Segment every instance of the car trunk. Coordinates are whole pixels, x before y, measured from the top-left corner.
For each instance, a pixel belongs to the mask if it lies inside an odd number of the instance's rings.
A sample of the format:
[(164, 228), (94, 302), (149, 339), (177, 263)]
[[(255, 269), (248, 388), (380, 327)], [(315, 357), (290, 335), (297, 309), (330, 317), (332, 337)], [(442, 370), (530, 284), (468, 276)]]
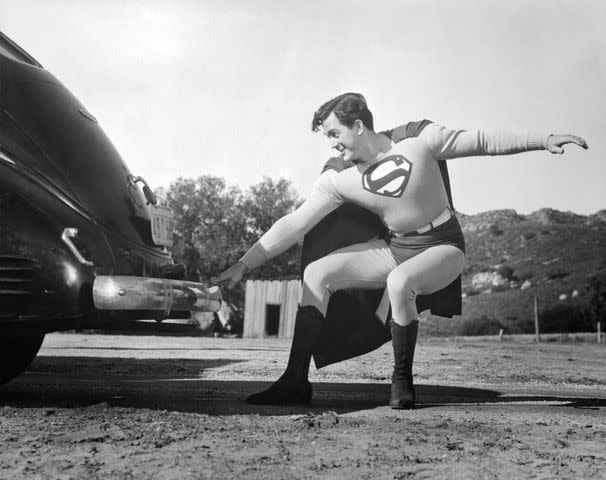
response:
[(139, 186), (134, 180), (128, 168), (95, 119), (73, 95), (52, 75), (26, 56), (21, 60), (18, 55), (7, 56), (8, 47), (18, 48), (5, 37), (0, 36), (0, 53), (6, 53), (0, 56), (0, 122), (4, 135), (0, 134), (0, 145), (31, 171), (60, 190), (82, 208), (113, 237), (117, 237), (140, 246), (154, 247), (151, 233), (149, 208)]

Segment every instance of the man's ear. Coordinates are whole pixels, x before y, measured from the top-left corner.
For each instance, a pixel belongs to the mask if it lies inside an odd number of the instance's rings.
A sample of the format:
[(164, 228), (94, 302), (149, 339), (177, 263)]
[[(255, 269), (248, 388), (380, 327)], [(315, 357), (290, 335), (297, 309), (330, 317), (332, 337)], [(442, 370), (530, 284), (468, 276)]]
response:
[(359, 119), (354, 122), (354, 129), (357, 134), (360, 135), (362, 134), (364, 130), (364, 126), (362, 121)]

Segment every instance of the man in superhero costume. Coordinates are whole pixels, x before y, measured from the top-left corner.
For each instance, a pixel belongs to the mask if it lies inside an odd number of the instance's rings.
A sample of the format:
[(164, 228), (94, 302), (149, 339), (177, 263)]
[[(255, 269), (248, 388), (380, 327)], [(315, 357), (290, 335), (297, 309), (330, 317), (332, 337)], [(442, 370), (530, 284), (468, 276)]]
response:
[[(396, 409), (413, 408), (415, 403), (412, 367), (418, 327), (418, 312), (429, 307), (435, 313), (450, 316), (461, 313), (460, 276), (465, 263), (465, 241), (452, 207), (445, 160), (468, 156), (510, 154), (533, 150), (547, 150), (553, 153), (563, 153), (562, 145), (572, 143), (588, 148), (584, 139), (571, 135), (548, 135), (529, 132), (477, 131), (454, 130), (426, 121), (411, 123), (387, 132), (375, 133), (372, 115), (362, 94), (346, 93), (323, 104), (313, 115), (312, 130), (324, 132), (340, 155), (330, 160), (316, 182), (308, 199), (296, 210), (277, 221), (239, 261), (215, 278), (215, 282), (227, 282), (231, 289), (247, 272), (286, 250), (310, 231), (338, 209), (352, 204), (375, 215), (361, 220), (367, 227), (360, 227), (362, 237), (377, 228), (371, 237), (329, 252), (303, 250), (304, 273), (302, 299), (298, 310), (289, 360), (284, 373), (269, 389), (249, 396), (249, 403), (257, 404), (310, 403), (312, 391), (308, 376), (312, 353), (318, 367), (374, 349), (390, 337), (382, 327), (364, 325), (364, 319), (373, 318), (378, 296), (353, 296), (347, 292), (359, 290), (374, 291), (384, 289), (389, 303), (389, 326), (394, 352), (394, 365), (389, 406)], [(341, 317), (340, 328), (328, 333), (338, 339), (332, 345), (323, 343), (322, 334), (328, 330), (328, 318)], [(365, 339), (344, 335), (350, 329), (342, 310), (349, 311), (354, 319), (351, 332), (373, 331)], [(336, 348), (342, 336), (347, 338), (342, 349)], [(319, 232), (327, 233), (324, 225)], [(336, 356), (329, 353), (339, 350)]]

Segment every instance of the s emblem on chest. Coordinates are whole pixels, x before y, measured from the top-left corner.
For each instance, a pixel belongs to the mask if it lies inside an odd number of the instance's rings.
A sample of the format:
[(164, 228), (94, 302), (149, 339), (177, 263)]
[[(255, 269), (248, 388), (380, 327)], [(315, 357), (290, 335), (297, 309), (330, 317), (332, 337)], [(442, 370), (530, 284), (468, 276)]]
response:
[(363, 189), (375, 194), (391, 197), (400, 197), (404, 191), (409, 180), (412, 168), (412, 163), (401, 155), (393, 155), (382, 159), (370, 167), (363, 173), (362, 178)]

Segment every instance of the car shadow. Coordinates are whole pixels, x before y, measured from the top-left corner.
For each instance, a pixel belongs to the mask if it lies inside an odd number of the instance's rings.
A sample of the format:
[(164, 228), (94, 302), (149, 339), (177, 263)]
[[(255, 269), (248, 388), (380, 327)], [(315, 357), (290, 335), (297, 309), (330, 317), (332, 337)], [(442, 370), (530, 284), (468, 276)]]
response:
[[(387, 406), (389, 394), (389, 382), (379, 383), (314, 383), (314, 395), (312, 405), (258, 406), (246, 404), (246, 396), (269, 386), (269, 382), (201, 378), (204, 370), (232, 365), (235, 371), (240, 360), (228, 359), (149, 359), (78, 357), (38, 357), (25, 373), (0, 389), (0, 406), (19, 408), (83, 408), (101, 404), (108, 407), (143, 408), (214, 415), (231, 415), (252, 414), (277, 416), (310, 413), (318, 414), (330, 411), (340, 414), (372, 409)], [(581, 408), (595, 408), (606, 407), (606, 398), (579, 395), (537, 394), (528, 391), (503, 394), (498, 390), (471, 387), (419, 384), (417, 388), (417, 409), (436, 408), (447, 406), (504, 404), (509, 405), (549, 402), (544, 404)]]

